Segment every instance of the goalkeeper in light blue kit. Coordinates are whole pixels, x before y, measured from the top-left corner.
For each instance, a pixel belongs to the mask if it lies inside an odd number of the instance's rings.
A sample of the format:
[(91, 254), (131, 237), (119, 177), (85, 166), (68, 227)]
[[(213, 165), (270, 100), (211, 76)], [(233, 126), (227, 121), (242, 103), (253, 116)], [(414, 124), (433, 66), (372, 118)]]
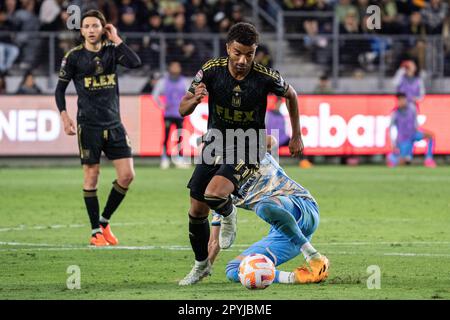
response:
[[(268, 235), (252, 245), (233, 260), (229, 261), (226, 267), (226, 277), (232, 281), (239, 282), (238, 271), (241, 260), (248, 255), (256, 253), (263, 254), (272, 260), (276, 267), (296, 257), (302, 253), (308, 263), (292, 272), (276, 271), (274, 283), (313, 283), (323, 281), (328, 275), (329, 261), (325, 256), (316, 251), (310, 242), (312, 235), (317, 229), (319, 222), (319, 212), (317, 203), (308, 191), (289, 177), (270, 154), (266, 153), (265, 158), (261, 161), (259, 170), (242, 185), (233, 199), (234, 204), (238, 207), (253, 211), (262, 219), (272, 225)], [(218, 242), (220, 227), (221, 216), (214, 212), (212, 222), (212, 227), (209, 244), (209, 254), (208, 258), (212, 264), (220, 250)], [(274, 145), (275, 139), (268, 135), (268, 151), (270, 145)]]

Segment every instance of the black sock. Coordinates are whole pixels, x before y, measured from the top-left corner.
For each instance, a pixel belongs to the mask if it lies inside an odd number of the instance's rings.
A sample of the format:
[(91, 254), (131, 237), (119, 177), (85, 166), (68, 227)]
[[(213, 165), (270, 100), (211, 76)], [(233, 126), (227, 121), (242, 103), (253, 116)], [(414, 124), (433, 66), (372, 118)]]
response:
[(192, 248), (194, 252), (196, 261), (203, 261), (207, 259), (208, 255), (208, 243), (210, 235), (210, 231), (208, 217), (200, 218), (196, 218), (189, 215), (189, 236)]
[(97, 190), (87, 190), (83, 189), (84, 197), (84, 199), (86, 207), (90, 221), (92, 230), (95, 230), (100, 228), (99, 221), (99, 204), (97, 194)]
[[(103, 211), (102, 215), (105, 219), (109, 220), (120, 204), (125, 196), (128, 189), (121, 186), (117, 183), (117, 179), (113, 182), (113, 186), (110, 192), (107, 202)], [(103, 227), (106, 227), (108, 223), (101, 223)]]

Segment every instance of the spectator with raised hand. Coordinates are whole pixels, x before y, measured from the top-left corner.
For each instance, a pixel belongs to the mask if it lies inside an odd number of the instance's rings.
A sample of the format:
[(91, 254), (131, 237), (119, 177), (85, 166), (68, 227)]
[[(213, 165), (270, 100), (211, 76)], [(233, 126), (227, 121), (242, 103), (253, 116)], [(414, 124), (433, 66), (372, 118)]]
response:
[(397, 92), (405, 95), (407, 101), (415, 104), (418, 108), (417, 102), (424, 98), (425, 92), (425, 88), (423, 80), (419, 75), (419, 71), (416, 64), (413, 60), (407, 60), (402, 62), (394, 77), (393, 82)]

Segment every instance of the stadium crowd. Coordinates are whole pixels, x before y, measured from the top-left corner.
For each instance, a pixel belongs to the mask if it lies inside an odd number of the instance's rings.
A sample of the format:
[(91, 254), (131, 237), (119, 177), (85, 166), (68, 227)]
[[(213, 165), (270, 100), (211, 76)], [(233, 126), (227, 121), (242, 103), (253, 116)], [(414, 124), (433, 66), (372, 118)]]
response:
[[(181, 62), (185, 75), (193, 75), (201, 64), (213, 55), (213, 42), (196, 35), (212, 33), (225, 34), (233, 23), (247, 20), (245, 2), (233, 0), (98, 0), (94, 1), (80, 0), (0, 0), (0, 79), (14, 66), (24, 74), (48, 62), (48, 38), (38, 37), (20, 31), (60, 31), (67, 30), (66, 25), (69, 15), (66, 10), (71, 5), (79, 5), (82, 10), (99, 9), (104, 13), (108, 21), (116, 25), (121, 33), (146, 32), (147, 36), (136, 38), (128, 37), (127, 42), (140, 56), (144, 64), (143, 72), (159, 69), (162, 44), (157, 34), (168, 34), (166, 62), (176, 60)], [(311, 17), (287, 17), (285, 22), (286, 32), (297, 32), (305, 35), (302, 41), (292, 41), (291, 46), (301, 54), (309, 53), (312, 61), (323, 65), (330, 64), (332, 57), (332, 36), (333, 28), (332, 17), (314, 17), (314, 12), (336, 12), (339, 19), (339, 33), (345, 35), (380, 34), (414, 35), (398, 41), (387, 41), (373, 38), (340, 40), (340, 64), (351, 68), (360, 67), (373, 72), (382, 52), (394, 52), (392, 71), (396, 70), (404, 59), (415, 59), (420, 71), (426, 67), (427, 37), (431, 35), (443, 35), (445, 46), (446, 75), (450, 75), (450, 35), (449, 0), (276, 0), (286, 12), (304, 11), (312, 13)], [(62, 32), (55, 40), (56, 53), (54, 70), (57, 70), (62, 57), (74, 44), (73, 38)], [(367, 28), (367, 7), (374, 4), (381, 8), (382, 28), (373, 30)], [(271, 57), (267, 47), (263, 46), (260, 51), (258, 61), (271, 66)], [(263, 7), (271, 9), (271, 1), (263, 0), (258, 3)], [(225, 54), (224, 44), (220, 43), (221, 54)]]

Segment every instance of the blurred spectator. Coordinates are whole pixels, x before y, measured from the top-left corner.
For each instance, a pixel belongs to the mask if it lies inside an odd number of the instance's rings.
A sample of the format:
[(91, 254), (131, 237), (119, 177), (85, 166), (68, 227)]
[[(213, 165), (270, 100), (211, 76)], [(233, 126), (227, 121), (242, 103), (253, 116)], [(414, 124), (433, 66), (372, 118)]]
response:
[(397, 34), (401, 33), (401, 29), (400, 24), (398, 20), (398, 11), (397, 4), (395, 0), (380, 0), (378, 4), (381, 10), (381, 17), (382, 27), (380, 31), (381, 33), (390, 34)]
[(40, 56), (41, 38), (28, 32), (37, 32), (40, 28), (40, 22), (35, 13), (35, 6), (36, 4), (34, 0), (21, 0), (21, 9), (15, 11), (11, 20), (14, 26), (14, 31), (24, 32), (26, 33), (18, 33), (15, 40), (21, 51), (21, 59), (20, 68), (29, 70), (36, 67), (41, 57)]
[(185, 11), (185, 7), (184, 7), (182, 2), (174, 0), (163, 0), (159, 1), (159, 10), (162, 15), (164, 18), (163, 24), (166, 26), (170, 26), (176, 23), (176, 17), (180, 15), (181, 13), (184, 17)]
[(271, 54), (268, 47), (262, 44), (260, 44), (257, 49), (256, 52), (254, 61), (257, 63), (264, 65), (266, 67), (271, 68), (273, 63)]
[(162, 17), (155, 11), (150, 13), (148, 19), (148, 23), (143, 27), (143, 31), (147, 33), (143, 38), (143, 46), (141, 54), (141, 58), (143, 62), (144, 66), (147, 65), (151, 68), (155, 68), (159, 66), (159, 61), (160, 57), (161, 49), (160, 39), (156, 35), (163, 32)]
[[(120, 19), (118, 25), (119, 32), (123, 33), (127, 33), (140, 32), (140, 26), (138, 21), (135, 7), (131, 6), (122, 6), (120, 9)], [(136, 37), (130, 36), (126, 38), (127, 45), (131, 48), (136, 52), (141, 52), (142, 40), (140, 36)]]
[(26, 94), (33, 95), (41, 94), (41, 90), (36, 84), (33, 76), (31, 72), (27, 72), (23, 78), (23, 79), (16, 94)]
[(153, 72), (147, 80), (147, 81), (141, 91), (142, 94), (150, 94), (152, 93), (155, 86), (158, 81), (162, 76), (160, 72)]
[(266, 130), (268, 135), (274, 135), (278, 140), (278, 144), (281, 148), (281, 146), (286, 146), (289, 144), (290, 138), (287, 133), (286, 128), (286, 124), (284, 116), (281, 112), (282, 99), (279, 97), (277, 97), (277, 100), (273, 109), (267, 111), (266, 118)]
[(63, 0), (44, 0), (41, 5), (39, 12), (39, 18), (41, 25), (41, 31), (55, 31), (63, 29), (62, 20), (60, 15), (62, 9), (60, 4)]
[(180, 13), (175, 16), (173, 26), (169, 26), (167, 29), (167, 32), (175, 34), (175, 37), (167, 41), (168, 45), (168, 55), (167, 57), (169, 61), (174, 60), (180, 61), (182, 65), (184, 71), (188, 74), (192, 75), (200, 68), (201, 64), (205, 62), (197, 58), (195, 45), (191, 39), (186, 37), (186, 22), (184, 14)]
[(306, 8), (305, 0), (284, 0), (283, 2), (283, 6), (285, 10), (292, 11), (296, 11), (305, 10)]
[(414, 35), (409, 40), (405, 41), (406, 48), (404, 50), (409, 58), (413, 58), (417, 60), (419, 65), (419, 69), (423, 70), (425, 67), (426, 38), (426, 27), (423, 22), (422, 17), (419, 11), (415, 11), (410, 15), (409, 19), (409, 23), (406, 27), (404, 32), (405, 34)]
[(344, 24), (347, 17), (350, 12), (355, 15), (354, 16), (358, 25), (359, 23), (359, 18), (358, 11), (357, 7), (352, 4), (350, 0), (339, 0), (339, 1), (335, 8), (339, 23)]
[[(171, 152), (169, 152), (168, 147), (169, 136), (172, 125), (175, 125), (176, 129), (179, 130), (183, 128), (183, 118), (179, 113), (179, 106), (182, 99), (189, 87), (190, 83), (186, 78), (182, 76), (182, 70), (180, 62), (176, 61), (171, 61), (168, 66), (168, 74), (161, 78), (156, 84), (152, 92), (153, 98), (159, 108), (164, 111), (164, 124), (165, 122), (164, 134), (163, 151), (161, 159), (161, 169), (169, 169), (170, 163), (169, 157)], [(181, 150), (180, 137), (177, 132), (178, 143), (177, 144), (177, 157), (179, 157)], [(160, 101), (160, 96), (165, 96), (165, 102)], [(178, 166), (182, 161), (174, 161), (174, 164)]]
[(361, 25), (360, 27), (364, 30), (366, 25), (365, 24), (365, 20), (363, 19), (367, 14), (367, 9), (370, 4), (370, 1), (368, 0), (357, 0), (356, 3), (357, 14), (359, 21)]
[(221, 21), (226, 18), (230, 20), (232, 11), (233, 5), (236, 1), (224, 0), (217, 0), (214, 4), (212, 8), (212, 13), (213, 11), (214, 16), (213, 18), (216, 23)]
[(328, 38), (320, 35), (319, 25), (320, 21), (315, 19), (309, 20), (309, 19), (304, 21), (303, 27), (307, 35), (304, 37), (303, 42), (304, 46), (308, 49), (311, 55), (311, 60), (316, 63), (321, 64), (326, 64), (330, 62), (331, 58), (331, 51)]
[[(198, 59), (202, 61), (205, 61), (211, 58), (211, 53), (213, 49), (212, 43), (211, 39), (204, 39), (197, 37), (196, 38), (193, 43), (194, 44)], [(211, 31), (207, 23), (207, 17), (206, 13), (200, 11), (196, 13), (193, 17), (194, 21), (194, 24), (191, 30), (192, 33), (201, 34), (206, 34), (211, 32)]]
[[(358, 66), (358, 60), (359, 56), (367, 51), (367, 46), (365, 40), (357, 39), (350, 39), (346, 38), (346, 39), (340, 41), (340, 60), (342, 64), (354, 66)], [(349, 10), (345, 17), (344, 22), (340, 26), (340, 34), (345, 35), (360, 35), (361, 33), (360, 25), (358, 23), (357, 15), (356, 11)]]
[[(11, 35), (7, 34), (2, 34), (4, 35), (0, 35), (0, 75), (8, 72), (17, 58), (19, 54), (19, 48), (13, 43)], [(12, 21), (10, 19), (15, 10), (16, 4), (14, 0), (10, 0), (5, 3), (6, 7), (4, 11), (0, 11), (0, 32), (4, 32), (13, 31)]]
[(442, 30), (443, 24), (445, 19), (448, 14), (448, 4), (441, 1), (443, 0), (430, 0), (430, 2), (426, 4), (426, 8), (422, 9), (422, 14), (427, 30), (427, 34), (442, 34)]
[(0, 95), (8, 93), (6, 91), (6, 76), (2, 74), (0, 74)]
[(315, 94), (333, 94), (334, 92), (334, 91), (331, 86), (330, 81), (327, 75), (323, 75), (319, 78), (319, 82), (315, 88), (314, 91)]
[[(195, 23), (195, 16), (198, 12), (202, 12), (205, 13), (207, 18), (209, 19), (211, 13), (211, 9), (208, 3), (204, 0), (190, 0), (186, 1), (186, 14), (185, 12), (186, 20)], [(210, 26), (210, 20), (206, 23)]]
[(425, 88), (423, 80), (419, 75), (419, 71), (417, 67), (415, 62), (411, 60), (406, 60), (408, 61), (403, 61), (400, 67), (397, 71), (395, 75), (393, 80), (393, 84), (396, 88), (396, 91), (405, 95), (408, 101), (414, 103), (418, 106), (417, 103), (419, 101), (425, 96)]
[(244, 16), (243, 8), (241, 5), (237, 4), (234, 4), (232, 8), (231, 18), (232, 24), (235, 24), (241, 22), (249, 22)]

